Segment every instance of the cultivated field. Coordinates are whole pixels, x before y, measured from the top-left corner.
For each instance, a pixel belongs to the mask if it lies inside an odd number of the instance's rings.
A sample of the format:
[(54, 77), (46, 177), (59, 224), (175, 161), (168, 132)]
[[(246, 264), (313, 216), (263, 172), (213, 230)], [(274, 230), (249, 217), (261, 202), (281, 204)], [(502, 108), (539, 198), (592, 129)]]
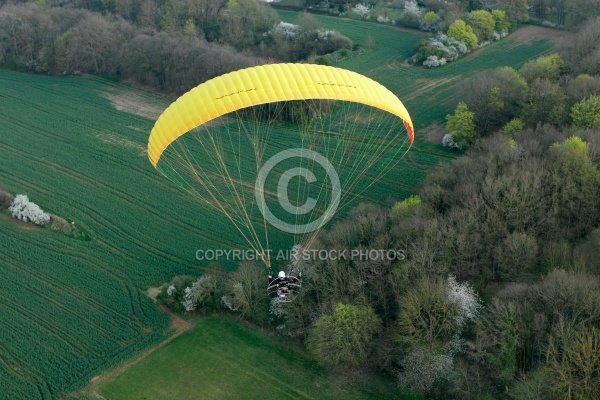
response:
[[(58, 232), (19, 224), (4, 215), (0, 218), (0, 355), (0, 399), (8, 392), (10, 399), (56, 398), (85, 384), (102, 370), (166, 339), (171, 333), (168, 316), (158, 311), (144, 291), (179, 274), (197, 274), (203, 266), (194, 259), (196, 249), (244, 246), (241, 240), (225, 219), (202, 207), (151, 168), (143, 151), (155, 116), (170, 100), (121, 85), (87, 78), (46, 76), (0, 71), (0, 124), (0, 184), (15, 194), (23, 193), (47, 211), (73, 222), (86, 235), (81, 240)], [(551, 50), (550, 40), (509, 38), (438, 70), (421, 70), (404, 63), (421, 35), (374, 24), (320, 17), (324, 26), (337, 29), (359, 43), (368, 35), (375, 39), (375, 51), (339, 63), (340, 66), (368, 74), (399, 94), (415, 119), (417, 140), (406, 159), (367, 196), (381, 203), (388, 198), (399, 199), (409, 195), (431, 167), (453, 155), (423, 139), (421, 131), (443, 121), (443, 117), (453, 109), (460, 95), (460, 79), (478, 70), (504, 65), (519, 66), (527, 59)], [(260, 373), (277, 376), (280, 369), (300, 376), (296, 385), (312, 397), (319, 397), (320, 390), (309, 386), (318, 369), (302, 360), (295, 364), (296, 353), (284, 353)], [(233, 374), (251, 380), (247, 366), (258, 362), (255, 354), (234, 365), (226, 346), (219, 346), (213, 334), (211, 350), (202, 348), (207, 358), (224, 363), (216, 369), (233, 368)], [(247, 340), (237, 342), (239, 351), (252, 352)], [(180, 341), (193, 345), (197, 335)], [(282, 13), (285, 19), (294, 19), (294, 14)], [(213, 332), (219, 331), (219, 323), (213, 321)], [(294, 366), (286, 371), (287, 361)], [(179, 357), (164, 355), (172, 361)]]

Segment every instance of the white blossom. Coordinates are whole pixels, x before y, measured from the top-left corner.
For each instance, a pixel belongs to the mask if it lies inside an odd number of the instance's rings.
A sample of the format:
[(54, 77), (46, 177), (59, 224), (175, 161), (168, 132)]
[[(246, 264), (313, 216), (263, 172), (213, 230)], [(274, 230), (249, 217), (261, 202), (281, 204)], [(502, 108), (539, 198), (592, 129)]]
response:
[(171, 298), (176, 291), (176, 288), (174, 284), (170, 284), (170, 285), (167, 289), (167, 295)]
[(186, 312), (193, 311), (195, 310), (197, 305), (191, 297), (190, 293), (192, 292), (190, 286), (186, 287), (184, 291), (185, 293), (184, 297), (184, 301), (182, 301), (182, 305), (184, 306)]
[(336, 32), (332, 30), (328, 30), (320, 29), (317, 31), (318, 37), (321, 40), (325, 40), (329, 39), (335, 35), (336, 33)]
[(449, 376), (453, 369), (453, 359), (450, 355), (444, 354), (434, 354), (429, 350), (422, 347), (411, 352), (402, 360), (401, 365), (403, 370), (398, 377), (401, 385), (419, 393), (423, 394), (431, 391), (435, 382)]
[(365, 15), (369, 14), (369, 8), (367, 5), (360, 3), (359, 3), (351, 10), (355, 13), (361, 16), (365, 16)]
[(215, 279), (210, 275), (207, 274), (200, 277), (195, 281), (189, 289), (189, 293), (186, 291), (186, 295), (194, 302), (195, 306), (201, 305), (206, 302), (210, 299), (215, 287), (216, 283)]
[(449, 378), (454, 368), (454, 357), (464, 350), (466, 341), (459, 336), (466, 321), (475, 319), (479, 313), (481, 306), (479, 299), (473, 288), (467, 282), (459, 284), (451, 274), (447, 279), (446, 290), (447, 301), (457, 305), (458, 310), (456, 323), (459, 329), (452, 338), (443, 344), (443, 352), (439, 353), (429, 348), (418, 348), (409, 353), (401, 362), (402, 371), (398, 376), (400, 384), (405, 387), (421, 394), (425, 394), (431, 391), (437, 381)]
[(462, 338), (457, 334), (450, 341), (446, 342), (444, 346), (444, 350), (445, 354), (453, 357), (457, 354), (462, 353), (464, 349), (466, 344), (466, 340)]
[(20, 194), (16, 196), (8, 210), (14, 218), (18, 219), (25, 222), (32, 222), (39, 225), (44, 225), (50, 221), (50, 215), (46, 213), (36, 204), (29, 201), (28, 196)]
[(452, 135), (450, 133), (446, 133), (448, 134), (445, 134), (442, 140), (442, 144), (445, 148), (446, 147), (453, 149), (457, 149), (459, 147), (458, 146), (454, 140)]
[[(422, 64), (426, 67), (435, 67), (443, 65), (447, 62), (454, 61), (466, 54), (470, 52), (470, 50), (466, 43), (453, 37), (450, 37), (442, 33), (438, 33), (436, 37), (428, 39), (430, 43), (436, 50), (436, 55), (429, 56)], [(500, 32), (494, 32), (491, 40), (496, 41), (507, 36), (509, 34), (505, 31)], [(476, 48), (481, 48), (491, 43), (491, 41), (486, 41), (477, 44)], [(417, 62), (416, 54), (413, 58), (413, 62)], [(441, 62), (442, 59), (446, 61)]]
[(440, 33), (434, 38), (429, 39), (430, 43), (438, 50), (444, 54), (444, 58), (448, 61), (455, 61), (461, 56), (469, 52), (468, 46), (462, 41), (457, 40), (456, 38), (450, 37), (444, 34)]
[(237, 309), (233, 304), (233, 302), (230, 296), (224, 295), (223, 295), (221, 299), (222, 302), (228, 309), (232, 311), (236, 311)]
[[(457, 40), (456, 38), (450, 37), (442, 33), (438, 33), (436, 37), (428, 39), (430, 43), (436, 50), (437, 55), (430, 56), (422, 63), (426, 67), (436, 67), (444, 65), (448, 62), (454, 61), (466, 54), (471, 52), (465, 42)], [(413, 61), (417, 61), (414, 57)]]
[(418, 5), (418, 3), (417, 1), (407, 0), (405, 2), (405, 7), (404, 5), (405, 10), (413, 12), (419, 14), (421, 13), (421, 11)]
[(468, 321), (476, 318), (481, 308), (481, 304), (478, 296), (468, 282), (460, 283), (457, 282), (454, 276), (450, 275), (447, 281), (447, 297), (450, 302), (456, 304), (458, 307), (457, 324), (462, 327)]
[(423, 65), (430, 68), (445, 65), (448, 61), (444, 58), (439, 58), (438, 56), (432, 55), (427, 58), (423, 63)]
[(294, 24), (281, 21), (273, 27), (273, 29), (268, 33), (272, 34), (274, 31), (280, 34), (286, 39), (292, 41), (296, 38), (297, 34), (298, 34), (299, 26)]

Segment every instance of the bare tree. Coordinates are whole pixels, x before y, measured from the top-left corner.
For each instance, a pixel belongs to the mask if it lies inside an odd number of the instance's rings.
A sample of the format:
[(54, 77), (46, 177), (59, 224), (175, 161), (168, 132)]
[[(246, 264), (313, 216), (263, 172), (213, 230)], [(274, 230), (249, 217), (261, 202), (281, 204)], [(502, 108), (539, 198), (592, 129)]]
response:
[(265, 286), (266, 282), (264, 268), (256, 263), (248, 262), (242, 262), (233, 274), (229, 283), (229, 296), (236, 310), (246, 317), (258, 323), (266, 322), (268, 305), (268, 295)]
[(101, 16), (94, 14), (90, 14), (80, 21), (77, 25), (60, 35), (56, 43), (56, 63), (58, 68), (65, 72), (82, 71), (86, 72), (115, 74), (117, 67), (117, 58), (118, 50), (124, 39), (119, 31), (115, 30), (115, 26)]
[(0, 187), (0, 210), (6, 210), (12, 203), (14, 199), (13, 197), (7, 189)]

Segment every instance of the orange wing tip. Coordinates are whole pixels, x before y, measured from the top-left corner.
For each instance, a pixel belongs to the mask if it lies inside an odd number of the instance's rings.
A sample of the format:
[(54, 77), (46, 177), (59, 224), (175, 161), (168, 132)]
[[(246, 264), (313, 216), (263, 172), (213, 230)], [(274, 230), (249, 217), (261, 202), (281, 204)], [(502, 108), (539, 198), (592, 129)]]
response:
[(414, 141), (414, 131), (412, 126), (409, 122), (405, 121), (404, 120), (404, 124), (408, 132), (409, 139), (412, 144)]

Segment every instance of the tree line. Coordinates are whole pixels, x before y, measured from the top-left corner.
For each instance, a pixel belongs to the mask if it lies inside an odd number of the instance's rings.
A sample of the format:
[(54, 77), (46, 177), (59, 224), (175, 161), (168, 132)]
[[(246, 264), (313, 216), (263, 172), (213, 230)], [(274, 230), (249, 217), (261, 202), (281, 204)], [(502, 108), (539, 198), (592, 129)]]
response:
[[(489, 12), (485, 10), (477, 10), (469, 13), (464, 20), (458, 19), (451, 23), (444, 35), (439, 30), (436, 37), (421, 41), (417, 46), (417, 53), (410, 59), (414, 63), (421, 64), (427, 67), (434, 67), (444, 65), (448, 62), (455, 60), (472, 50), (478, 48), (505, 37), (508, 33), (511, 25), (506, 19), (506, 12), (501, 10), (493, 10)], [(428, 30), (437, 30), (436, 25), (440, 19), (435, 12), (431, 11), (424, 15), (423, 22)]]
[(596, 0), (571, 0), (567, 1), (561, 0), (459, 0), (451, 2), (443, 2), (436, 0), (418, 0), (419, 5), (423, 6), (428, 11), (435, 12), (439, 17), (438, 26), (444, 31), (452, 22), (470, 12), (478, 10), (489, 10), (498, 9), (506, 12), (508, 20), (514, 24), (531, 21), (545, 25), (562, 27), (570, 29), (576, 27), (590, 18), (600, 15), (600, 2)]
[(75, 2), (68, 4), (49, 2), (45, 5), (30, 3), (3, 5), (0, 9), (0, 65), (9, 68), (55, 74), (92, 73), (132, 81), (170, 92), (181, 93), (204, 81), (232, 70), (273, 61), (295, 61), (304, 60), (341, 49), (352, 49), (353, 43), (341, 34), (323, 29), (312, 15), (301, 15), (296, 24), (283, 23), (269, 6), (254, 0), (189, 2), (177, 0), (164, 2), (123, 2), (119, 1)]
[(584, 24), (568, 49), (563, 49), (562, 54), (555, 53), (528, 61), (518, 71), (508, 67), (503, 67), (477, 74), (463, 83), (464, 98), (457, 106), (453, 114), (447, 116), (446, 128), (449, 133), (443, 140), (444, 145), (454, 148), (465, 148), (484, 136), (500, 130), (509, 137), (525, 128), (534, 128), (540, 124), (548, 124), (560, 129), (569, 125), (581, 129), (597, 127), (600, 122), (600, 49), (600, 18), (596, 17)]

